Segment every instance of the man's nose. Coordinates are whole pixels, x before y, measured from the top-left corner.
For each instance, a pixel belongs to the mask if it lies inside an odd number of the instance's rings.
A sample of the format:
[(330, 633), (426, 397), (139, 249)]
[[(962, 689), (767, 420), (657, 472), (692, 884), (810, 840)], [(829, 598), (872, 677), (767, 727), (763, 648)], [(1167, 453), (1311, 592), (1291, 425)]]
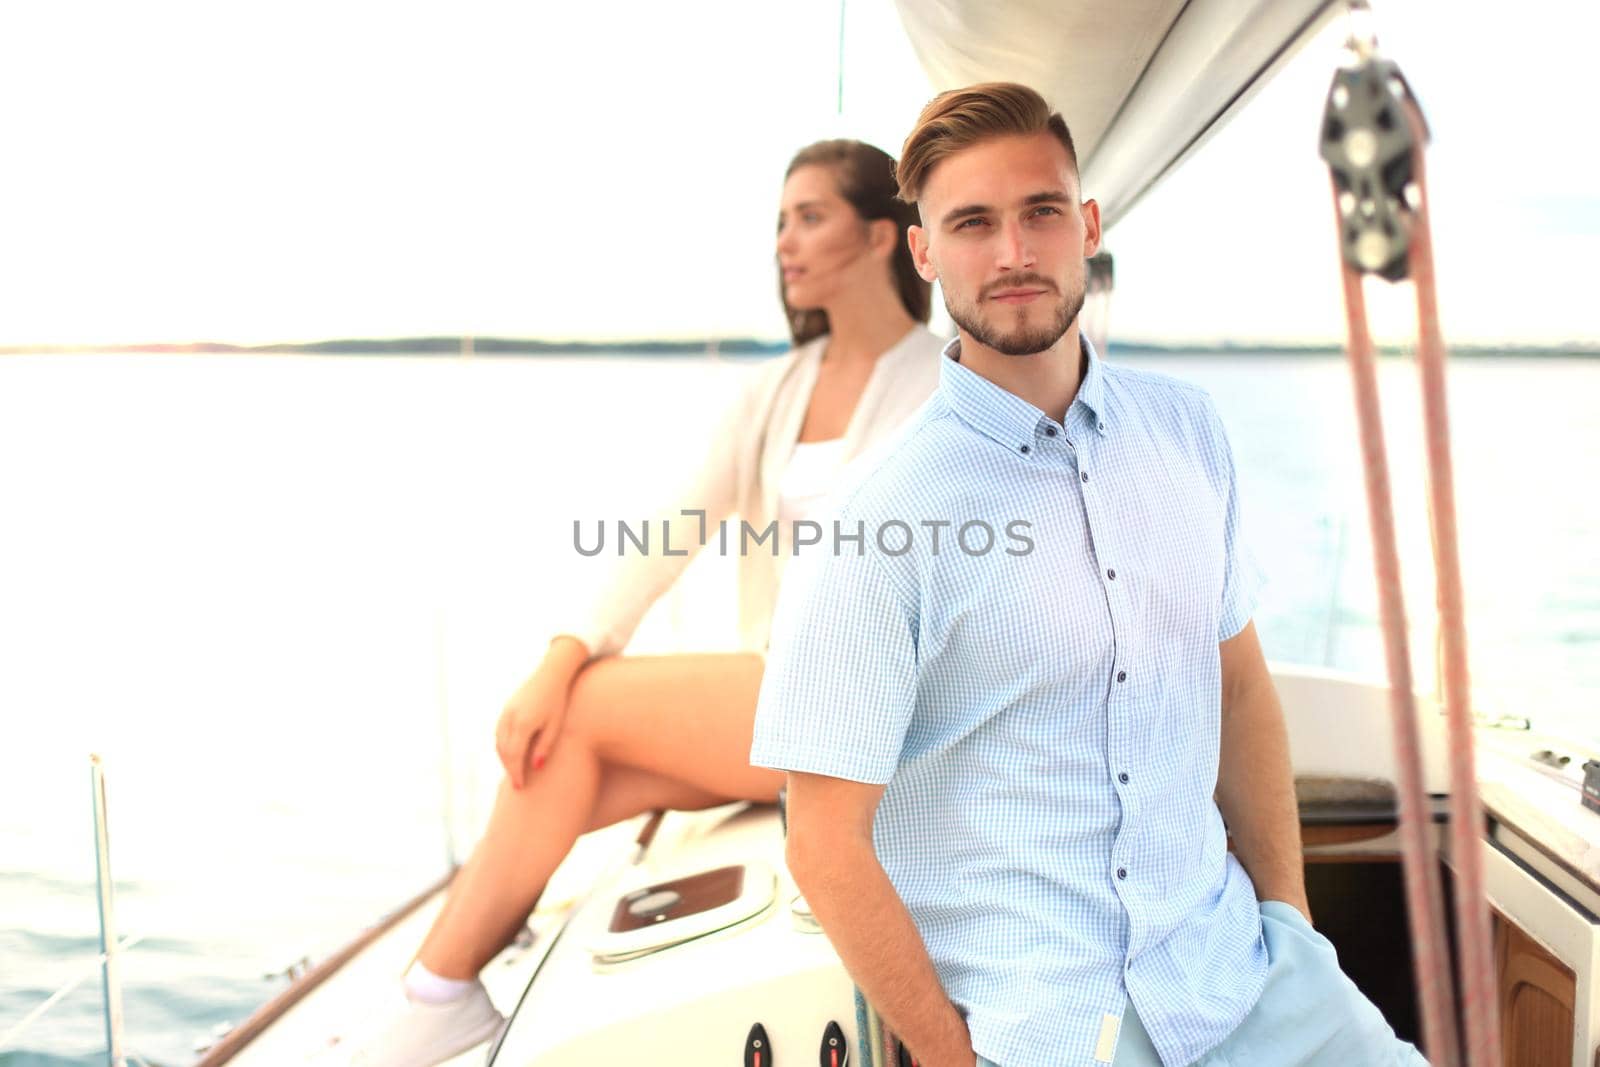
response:
[(999, 234), (999, 257), (998, 266), (1008, 269), (1025, 269), (1035, 264), (1035, 254), (1028, 235), (1020, 224), (1013, 220), (1002, 224)]

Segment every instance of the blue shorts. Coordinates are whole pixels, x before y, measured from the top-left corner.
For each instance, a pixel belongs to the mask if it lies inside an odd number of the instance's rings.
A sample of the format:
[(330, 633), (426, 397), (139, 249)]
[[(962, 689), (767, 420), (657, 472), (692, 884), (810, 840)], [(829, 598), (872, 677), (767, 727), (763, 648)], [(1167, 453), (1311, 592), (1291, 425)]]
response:
[[(1259, 905), (1270, 966), (1261, 998), (1242, 1022), (1222, 1042), (1199, 1059), (1193, 1067), (1427, 1067), (1427, 1062), (1414, 1046), (1397, 1038), (1378, 1010), (1340, 970), (1334, 948), (1291, 904), (1268, 900)], [(1125, 1010), (1112, 1067), (1164, 1067), (1131, 1002)], [(980, 1058), (980, 1067), (998, 1067)]]

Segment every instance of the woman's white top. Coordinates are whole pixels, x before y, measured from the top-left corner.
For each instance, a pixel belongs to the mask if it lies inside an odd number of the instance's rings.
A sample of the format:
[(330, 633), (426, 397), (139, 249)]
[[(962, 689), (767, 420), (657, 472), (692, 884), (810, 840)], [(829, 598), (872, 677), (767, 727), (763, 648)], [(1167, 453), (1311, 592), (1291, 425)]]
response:
[[(816, 493), (830, 465), (845, 479), (847, 471), (869, 470), (938, 386), (940, 354), (947, 341), (919, 324), (877, 359), (843, 436), (834, 445), (834, 455), (796, 447), (828, 337), (818, 337), (752, 369), (715, 432), (706, 459), (687, 473), (684, 487), (654, 510), (654, 517), (682, 526), (684, 509), (704, 510), (707, 531), (715, 531), (720, 520), (729, 519), (730, 551), (737, 538), (738, 516), (759, 531), (776, 521), (787, 475), (796, 477), (794, 502), (804, 497), (816, 505)], [(600, 597), (568, 627), (554, 631), (578, 637), (595, 657), (622, 651), (649, 607), (665, 592), (702, 546), (690, 538), (686, 555), (632, 552), (620, 557)], [(750, 651), (765, 652), (783, 564), (768, 551), (751, 551), (738, 557), (740, 647)], [(789, 471), (798, 452), (800, 468)], [(714, 532), (707, 543), (718, 544)]]
[(845, 461), (845, 439), (841, 437), (822, 441), (797, 443), (780, 480), (777, 513), (781, 528), (787, 532), (795, 521), (814, 517), (837, 486)]
[(801, 553), (820, 551), (820, 546), (832, 544), (829, 515), (835, 502), (834, 494), (840, 489), (846, 466), (844, 437), (812, 442), (797, 442), (780, 480), (777, 508), (779, 550), (778, 559), (780, 576), (786, 572), (794, 551), (794, 543), (803, 537), (817, 536), (816, 530), (797, 530), (797, 522), (809, 519), (822, 527), (821, 540), (798, 549)]

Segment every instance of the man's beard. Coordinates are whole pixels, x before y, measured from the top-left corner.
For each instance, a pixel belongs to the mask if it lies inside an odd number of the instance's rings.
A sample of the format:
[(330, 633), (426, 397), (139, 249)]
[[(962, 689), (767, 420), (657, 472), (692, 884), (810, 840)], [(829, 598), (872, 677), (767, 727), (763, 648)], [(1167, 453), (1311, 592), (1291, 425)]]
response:
[[(986, 324), (975, 306), (959, 305), (945, 292), (946, 308), (953, 321), (976, 341), (993, 350), (1009, 356), (1031, 355), (1048, 349), (1058, 342), (1072, 326), (1081, 311), (1085, 296), (1082, 288), (1064, 295), (1057, 307), (1053, 321), (1042, 326), (1004, 328)], [(1051, 284), (1035, 275), (1023, 281), (1007, 282), (1005, 288), (1026, 284)]]

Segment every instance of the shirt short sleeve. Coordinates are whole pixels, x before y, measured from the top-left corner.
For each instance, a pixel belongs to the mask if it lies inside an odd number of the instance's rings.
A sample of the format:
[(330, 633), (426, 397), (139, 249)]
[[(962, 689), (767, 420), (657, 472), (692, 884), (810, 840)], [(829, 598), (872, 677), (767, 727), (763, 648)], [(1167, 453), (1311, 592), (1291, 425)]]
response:
[(1265, 578), (1243, 531), (1239, 490), (1232, 450), (1224, 427), (1209, 397), (1207, 405), (1212, 431), (1212, 447), (1220, 472), (1225, 499), (1224, 530), (1224, 579), (1219, 610), (1219, 643), (1235, 636), (1250, 622), (1257, 608)]
[[(750, 762), (758, 766), (819, 774), (871, 784), (886, 784), (896, 771), (915, 701), (917, 672), (916, 617), (868, 540), (862, 555), (847, 541), (834, 550), (831, 528), (811, 553), (791, 561), (783, 579), (756, 714)], [(854, 524), (840, 520), (846, 534)]]

